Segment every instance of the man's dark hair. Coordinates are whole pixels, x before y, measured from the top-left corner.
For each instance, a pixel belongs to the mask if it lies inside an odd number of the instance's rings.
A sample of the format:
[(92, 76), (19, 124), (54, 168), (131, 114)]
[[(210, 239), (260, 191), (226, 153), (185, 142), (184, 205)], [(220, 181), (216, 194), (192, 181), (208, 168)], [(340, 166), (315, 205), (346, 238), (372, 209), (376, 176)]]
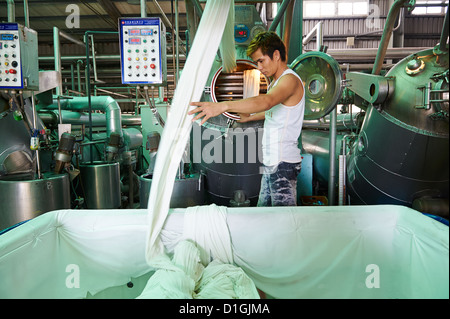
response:
[(276, 49), (280, 52), (281, 59), (283, 62), (286, 61), (286, 49), (284, 43), (276, 33), (271, 31), (265, 31), (259, 33), (253, 38), (248, 47), (246, 51), (248, 57), (250, 56), (259, 49), (261, 49), (261, 51), (264, 55), (268, 55), (273, 60), (273, 54)]

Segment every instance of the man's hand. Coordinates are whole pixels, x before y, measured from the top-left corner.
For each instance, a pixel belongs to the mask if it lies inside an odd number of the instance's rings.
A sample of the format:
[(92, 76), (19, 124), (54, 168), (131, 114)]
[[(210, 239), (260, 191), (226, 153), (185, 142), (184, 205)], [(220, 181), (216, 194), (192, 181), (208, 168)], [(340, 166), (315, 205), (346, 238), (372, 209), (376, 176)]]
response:
[(251, 118), (250, 120), (251, 115), (249, 114), (243, 113), (239, 113), (240, 119), (236, 121), (240, 123), (245, 123), (251, 121)]
[(217, 116), (225, 112), (226, 112), (226, 105), (225, 103), (203, 102), (191, 102), (190, 105), (192, 106), (196, 106), (198, 107), (188, 112), (188, 115), (197, 114), (193, 119), (192, 121), (195, 121), (202, 118), (200, 125), (203, 125), (209, 118)]

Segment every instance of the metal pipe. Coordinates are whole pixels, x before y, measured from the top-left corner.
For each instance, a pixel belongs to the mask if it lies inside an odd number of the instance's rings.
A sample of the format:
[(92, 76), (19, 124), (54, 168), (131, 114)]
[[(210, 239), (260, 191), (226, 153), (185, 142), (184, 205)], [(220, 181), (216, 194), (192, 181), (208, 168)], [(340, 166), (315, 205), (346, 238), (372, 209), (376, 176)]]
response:
[(447, 4), (447, 10), (444, 21), (443, 28), (441, 34), (439, 46), (439, 50), (442, 52), (444, 52), (448, 51), (446, 43), (449, 36), (449, 9)]
[(320, 49), (323, 45), (323, 23), (322, 21), (317, 24), (317, 29), (316, 44), (316, 48), (319, 52)]
[(201, 19), (201, 17), (203, 13), (203, 8), (201, 6), (199, 1), (197, 0), (189, 0), (194, 6), (196, 8), (198, 17)]
[(74, 66), (72, 62), (71, 64), (71, 87), (72, 91), (75, 91), (75, 86), (74, 71)]
[(82, 60), (78, 60), (77, 63), (77, 80), (78, 88), (78, 92), (81, 92), (82, 91), (81, 84), (81, 76), (80, 63), (84, 63), (83, 62)]
[(74, 38), (68, 34), (60, 30), (59, 31), (59, 35), (64, 38), (70, 41), (75, 44), (85, 47), (87, 45), (81, 41), (78, 40)]
[(95, 47), (94, 42), (94, 38), (92, 34), (91, 36), (92, 55), (93, 63), (94, 81), (97, 82), (98, 80), (97, 73), (96, 60)]
[[(37, 114), (35, 102), (35, 99), (34, 90), (31, 95), (32, 108), (33, 120), (33, 130), (37, 130)], [(42, 177), (41, 171), (40, 158), (39, 147), (35, 150), (36, 158), (36, 164), (38, 179), (41, 179)]]
[(286, 49), (286, 59), (288, 58), (289, 54), (290, 40), (291, 36), (292, 22), (294, 8), (296, 1), (297, 0), (292, 0), (289, 4), (285, 15), (283, 39)]
[(61, 106), (61, 102), (60, 100), (61, 96), (58, 95), (57, 98), (58, 111), (59, 117), (59, 124), (62, 124)]
[(336, 130), (337, 114), (337, 107), (335, 107), (330, 115), (330, 139), (329, 152), (330, 156), (329, 161), (329, 170), (328, 193), (328, 201), (330, 206), (334, 205), (335, 201), (335, 181), (336, 173), (335, 175), (336, 159), (336, 139), (337, 139), (336, 135), (337, 129)]
[(323, 31), (322, 25), (323, 27), (323, 22), (321, 21), (320, 20), (306, 36), (303, 40), (302, 44), (305, 46), (306, 45), (311, 41), (314, 36), (315, 34), (316, 36), (316, 41), (317, 51), (323, 43)]
[(178, 7), (178, 0), (175, 0), (175, 18), (176, 46), (176, 73), (175, 84), (176, 86), (178, 82), (179, 70), (179, 26)]
[[(167, 26), (173, 31), (173, 26), (169, 19), (167, 17), (165, 13), (156, 0), (153, 0), (153, 2), (161, 15), (162, 19), (166, 25)], [(177, 35), (177, 37), (179, 41), (181, 41), (181, 37), (180, 39), (178, 32)], [(169, 56), (168, 54), (167, 56)]]
[[(96, 55), (96, 60), (109, 60), (113, 61), (116, 60), (120, 60), (120, 55), (108, 55), (102, 54), (104, 55)], [(85, 55), (83, 56), (76, 56), (70, 55), (72, 56), (63, 56), (62, 55), (61, 60), (83, 60), (87, 57)], [(53, 56), (42, 56), (38, 57), (39, 61), (49, 61), (53, 60)], [(179, 54), (179, 58), (186, 59), (186, 55), (184, 54)], [(172, 54), (166, 54), (167, 58), (171, 58), (175, 56)]]
[(271, 27), (270, 25), (269, 31), (275, 31), (289, 4), (291, 0), (283, 0), (283, 1), (277, 14), (272, 22)]
[(346, 176), (346, 155), (339, 155), (339, 176), (338, 181), (339, 179), (338, 190), (338, 205), (341, 206), (345, 204), (345, 192), (346, 184), (345, 186)]
[(7, 8), (8, 22), (15, 22), (15, 7), (14, 0), (7, 0)]
[[(378, 49), (374, 48), (356, 48), (354, 49), (328, 49), (327, 53), (337, 60), (342, 60), (346, 59), (353, 60), (372, 60), (376, 57)], [(428, 49), (432, 49), (432, 47), (404, 47), (402, 48), (388, 48), (386, 52), (386, 58), (391, 59), (401, 59), (417, 52), (423, 51)]]
[(53, 29), (53, 35), (54, 55), (54, 61), (55, 71), (57, 71), (60, 75), (58, 86), (56, 88), (55, 87), (56, 95), (61, 95), (62, 93), (62, 82), (61, 67), (61, 63), (60, 44), (59, 31), (58, 27), (54, 26)]
[[(75, 111), (67, 110), (61, 110), (62, 119), (59, 119), (58, 110), (47, 110), (41, 109), (39, 112), (39, 116), (42, 121), (45, 125), (51, 125), (57, 124), (61, 121), (67, 124), (88, 124), (89, 120), (86, 112), (74, 110)], [(139, 126), (143, 123), (140, 115), (129, 115), (121, 114), (121, 124), (125, 126)], [(92, 123), (93, 127), (107, 127), (107, 117), (105, 113), (93, 113), (92, 116)]]
[[(61, 110), (82, 111), (89, 111), (88, 120), (89, 125), (92, 126), (92, 111), (96, 110), (104, 112), (106, 117), (106, 124), (107, 134), (108, 138), (114, 131), (123, 137), (121, 114), (120, 108), (116, 100), (109, 96), (95, 96), (89, 97), (71, 97), (68, 99), (64, 97), (60, 97), (60, 106)], [(58, 103), (55, 97), (53, 104), (47, 105), (38, 105), (39, 110), (58, 110)], [(89, 106), (89, 99), (91, 103)]]
[(162, 19), (168, 28), (173, 29), (172, 24), (164, 12), (164, 11), (156, 0), (153, 0), (154, 5), (155, 5), (162, 17)]
[(24, 17), (25, 25), (28, 29), (30, 25), (29, 22), (29, 13), (28, 0), (24, 0), (23, 4), (24, 6)]
[[(361, 113), (357, 112), (355, 113), (338, 114), (336, 123), (337, 127), (336, 126), (337, 130), (354, 130), (358, 129), (358, 123)], [(329, 124), (331, 123), (330, 116), (326, 116), (320, 120), (305, 120), (303, 123), (303, 127), (309, 129), (329, 129), (331, 125)]]
[[(89, 35), (98, 33), (101, 34), (116, 34), (119, 32), (105, 31), (86, 31), (85, 34), (86, 54), (86, 73), (85, 77), (86, 81), (86, 93), (88, 101), (89, 117), (89, 139), (92, 140), (92, 111), (91, 99), (90, 76), (90, 67), (89, 44)], [(93, 151), (93, 147), (91, 144), (90, 149), (90, 158), (92, 164), (93, 162), (93, 156), (92, 158)], [(120, 106), (119, 108), (119, 120), (120, 118)], [(120, 128), (120, 133), (121, 131), (121, 125)], [(117, 103), (116, 101), (113, 102)]]
[[(329, 160), (330, 170), (329, 168), (328, 191), (328, 201), (330, 206), (334, 205), (335, 201), (335, 180), (336, 176), (335, 172), (336, 160), (336, 151), (337, 121), (337, 107), (335, 106), (330, 115), (330, 131), (329, 133), (330, 137), (329, 152), (330, 155)], [(323, 45), (323, 41), (322, 22), (320, 21), (307, 36), (303, 42), (303, 44), (307, 43), (312, 39), (312, 35), (316, 32), (316, 44), (317, 50), (321, 49)]]
[(346, 167), (347, 163), (346, 159), (347, 155), (347, 147), (346, 140), (347, 138), (353, 136), (351, 135), (345, 135), (342, 139), (341, 153), (339, 156), (339, 175), (338, 196), (338, 205), (340, 206), (345, 205), (346, 191), (346, 180), (347, 176)]
[(376, 59), (372, 70), (372, 74), (379, 75), (381, 70), (382, 66), (386, 53), (387, 48), (389, 44), (389, 42), (396, 19), (397, 18), (401, 8), (403, 7), (406, 2), (409, 2), (409, 0), (396, 0), (392, 6), (390, 10), (386, 19), (386, 22), (381, 40), (380, 39), (380, 44), (378, 48)]
[(147, 17), (146, 8), (146, 0), (140, 0), (140, 5), (141, 17)]

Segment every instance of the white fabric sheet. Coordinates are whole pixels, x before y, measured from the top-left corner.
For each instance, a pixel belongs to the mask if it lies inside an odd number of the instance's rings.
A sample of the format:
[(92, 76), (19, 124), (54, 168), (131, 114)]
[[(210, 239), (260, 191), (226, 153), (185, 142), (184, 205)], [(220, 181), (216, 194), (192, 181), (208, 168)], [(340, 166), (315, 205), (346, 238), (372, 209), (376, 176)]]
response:
[(251, 69), (253, 70), (245, 70), (243, 73), (243, 99), (252, 97), (257, 96), (259, 95), (260, 87), (260, 78), (261, 74), (259, 70), (255, 69)]
[[(276, 298), (449, 298), (449, 230), (447, 226), (406, 207), (387, 205), (371, 206), (301, 207), (227, 208), (226, 218), (231, 240), (234, 263), (245, 271), (259, 289)], [(130, 280), (148, 273), (149, 269), (145, 257), (147, 226), (147, 210), (61, 210), (44, 214), (0, 236), (0, 298), (84, 298), (89, 291), (92, 295), (108, 288), (126, 284)], [(161, 240), (170, 254), (184, 238), (184, 227), (185, 209), (171, 209), (161, 233)], [(78, 266), (80, 279), (79, 288), (71, 288), (65, 285), (72, 274), (69, 265)], [(367, 286), (375, 272), (371, 265), (379, 266), (379, 288)]]
[[(226, 25), (223, 31), (222, 42), (221, 40), (219, 48), (220, 50), (220, 54), (222, 58), (222, 62), (223, 72), (230, 73), (234, 71), (237, 65), (236, 62), (236, 54), (234, 37), (235, 27), (234, 21), (235, 17), (234, 0), (233, 0), (229, 8)], [(207, 38), (206, 41), (210, 41)], [(219, 34), (216, 35), (219, 36)]]
[[(164, 254), (164, 248), (160, 240), (159, 235), (168, 214), (176, 174), (190, 134), (193, 116), (188, 116), (187, 113), (190, 108), (189, 104), (193, 101), (199, 101), (203, 91), (215, 57), (228, 19), (228, 15), (234, 5), (234, 0), (209, 0), (206, 4), (194, 41), (175, 92), (170, 114), (162, 135), (155, 166), (148, 204), (149, 218), (149, 229), (146, 252), (146, 257), (149, 264), (157, 267), (159, 256)], [(223, 44), (227, 47), (233, 44)], [(230, 39), (229, 34), (226, 39)]]

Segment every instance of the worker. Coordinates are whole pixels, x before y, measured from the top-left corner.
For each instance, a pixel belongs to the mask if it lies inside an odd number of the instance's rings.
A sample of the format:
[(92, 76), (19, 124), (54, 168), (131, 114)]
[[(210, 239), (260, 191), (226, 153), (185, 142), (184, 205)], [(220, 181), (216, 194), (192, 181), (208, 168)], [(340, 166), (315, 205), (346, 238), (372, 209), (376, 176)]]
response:
[(260, 95), (244, 99), (231, 101), (225, 101), (217, 103), (211, 102), (193, 102), (189, 105), (196, 107), (187, 114), (191, 115), (196, 114), (192, 121), (201, 120), (201, 126), (210, 118), (217, 116), (225, 112), (239, 113), (241, 123), (251, 121), (264, 120), (264, 127), (262, 145), (263, 174), (258, 202), (257, 206), (297, 206), (296, 195), (297, 176), (300, 172), (301, 166), (301, 154), (298, 145), (298, 139), (300, 135), (304, 116), (305, 101), (304, 94), (304, 86), (300, 77), (288, 67), (287, 62), (285, 45), (276, 33), (268, 31), (259, 33), (253, 38), (248, 47), (246, 53), (257, 65), (258, 70), (268, 78), (272, 78), (267, 94)]

